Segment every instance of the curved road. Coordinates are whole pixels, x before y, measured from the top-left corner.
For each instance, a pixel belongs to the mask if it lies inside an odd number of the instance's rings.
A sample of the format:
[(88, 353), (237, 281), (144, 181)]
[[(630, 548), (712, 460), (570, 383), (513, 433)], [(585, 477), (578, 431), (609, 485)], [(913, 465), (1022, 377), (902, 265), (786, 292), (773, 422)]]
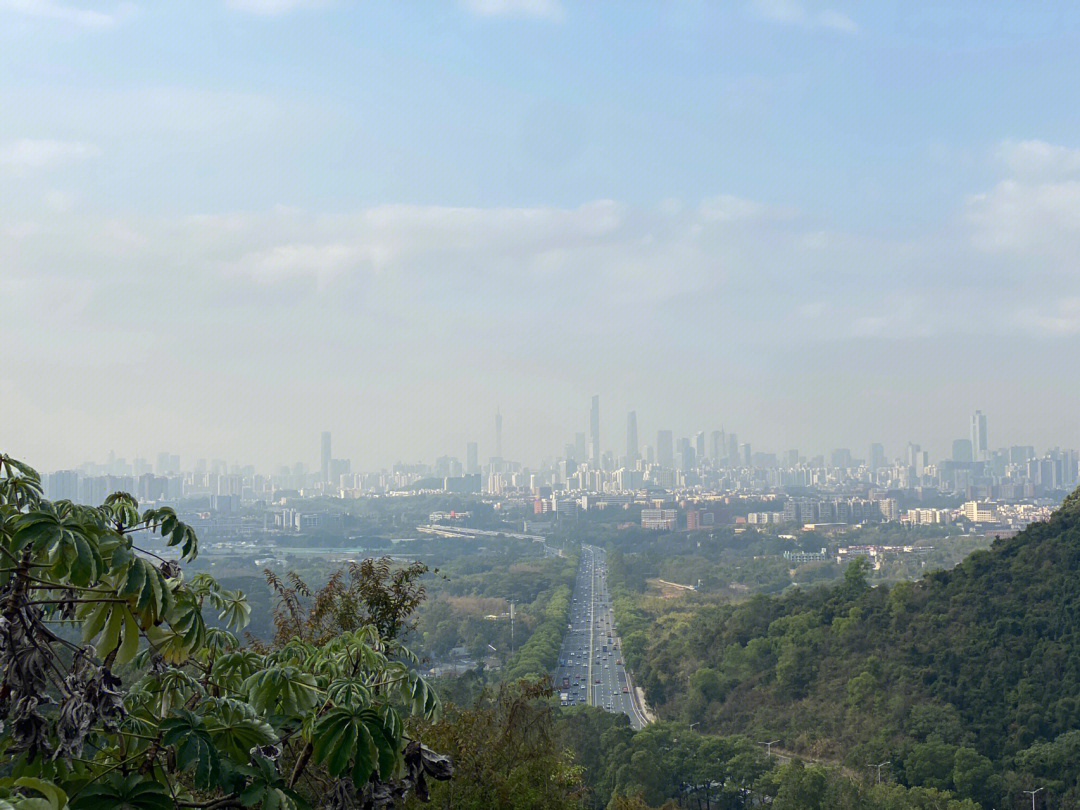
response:
[(648, 722), (638, 702), (635, 690), (622, 662), (622, 646), (616, 633), (613, 611), (607, 585), (607, 573), (603, 549), (585, 545), (582, 549), (578, 573), (573, 595), (570, 621), (559, 655), (559, 662), (554, 675), (556, 690), (565, 696), (567, 705), (588, 703), (609, 711), (627, 714), (633, 729), (640, 729)]

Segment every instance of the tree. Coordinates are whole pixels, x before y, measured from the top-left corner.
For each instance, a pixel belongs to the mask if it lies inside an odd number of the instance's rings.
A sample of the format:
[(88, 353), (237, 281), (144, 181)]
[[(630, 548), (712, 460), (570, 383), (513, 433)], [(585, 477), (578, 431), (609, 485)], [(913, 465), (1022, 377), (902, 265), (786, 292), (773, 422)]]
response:
[(359, 563), (351, 562), (331, 575), (327, 583), (314, 594), (306, 583), (294, 572), (286, 576), (287, 585), (270, 569), (263, 571), (267, 582), (277, 597), (278, 603), (274, 611), (275, 645), (281, 646), (296, 638), (318, 645), (326, 643), (341, 633), (354, 632), (365, 626), (372, 625), (383, 639), (393, 640), (404, 631), (416, 628), (412, 616), (427, 594), (420, 578), (429, 570), (423, 563), (417, 562), (395, 568), (388, 556), (378, 560), (366, 559)]
[[(487, 810), (492, 807), (507, 810), (576, 810), (581, 807), (583, 792), (580, 769), (560, 744), (554, 723), (552, 691), (547, 680), (537, 682), (523, 681), (501, 684), (485, 693), (473, 708), (449, 707), (445, 716), (436, 723), (412, 722), (418, 736), (453, 758), (456, 770), (454, 781), (433, 787), (432, 798), (436, 806), (467, 810)], [(414, 806), (412, 799), (405, 807)]]
[(819, 766), (805, 767), (801, 761), (795, 760), (783, 768), (780, 780), (780, 785), (772, 805), (775, 810), (818, 810), (822, 808), (828, 788), (828, 773)]
[[(412, 655), (393, 638), (417, 598), (409, 574), (382, 590), (379, 570), (359, 576), (362, 607), (345, 627), (336, 590), (315, 631), (337, 622), (338, 635), (299, 632), (266, 651), (242, 647), (235, 633), (247, 623), (250, 610), (242, 592), (226, 590), (204, 573), (186, 580), (180, 563), (194, 559), (199, 549), (196, 534), (167, 507), (139, 511), (136, 499), (125, 493), (112, 494), (99, 508), (44, 499), (38, 473), (19, 461), (0, 454), (0, 718), (4, 721), (0, 744), (11, 777), (0, 781), (0, 805), (23, 810), (92, 810), (254, 806), (295, 810), (318, 796), (323, 807), (385, 806), (410, 790), (426, 795), (426, 777), (448, 778), (450, 763), (404, 735), (404, 722), (409, 716), (436, 717), (439, 699), (412, 667)], [(157, 535), (178, 559), (167, 559), (138, 538)], [(207, 627), (202, 611), (213, 611), (224, 627)]]
[(952, 780), (956, 792), (963, 796), (971, 798), (981, 803), (989, 803), (995, 794), (995, 785), (997, 778), (992, 761), (969, 747), (961, 747), (955, 752)]

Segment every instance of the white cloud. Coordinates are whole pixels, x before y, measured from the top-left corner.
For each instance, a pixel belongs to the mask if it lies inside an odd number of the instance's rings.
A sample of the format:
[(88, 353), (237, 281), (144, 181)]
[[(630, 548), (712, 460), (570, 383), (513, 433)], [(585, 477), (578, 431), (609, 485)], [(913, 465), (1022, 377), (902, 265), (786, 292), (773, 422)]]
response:
[(63, 4), (52, 0), (0, 0), (0, 10), (6, 10), (32, 17), (51, 20), (84, 28), (109, 28), (127, 17), (137, 8), (132, 2), (121, 2), (110, 11), (102, 11)]
[(320, 8), (328, 5), (330, 0), (227, 0), (227, 5), (236, 10), (264, 16), (276, 16), (297, 10), (308, 8)]
[(377, 245), (365, 250), (363, 246), (339, 243), (321, 244), (304, 244), (290, 243), (245, 253), (239, 260), (223, 264), (224, 271), (243, 275), (261, 284), (272, 284), (296, 278), (315, 277), (320, 290), (345, 272), (354, 269), (360, 264), (376, 266), (387, 258)]
[(979, 249), (991, 252), (1001, 251), (1067, 255), (1080, 248), (1080, 180), (1032, 184), (1007, 179), (999, 183), (987, 193), (971, 196), (968, 201), (967, 217), (972, 229), (973, 244)]
[(97, 148), (92, 145), (80, 142), (65, 141), (46, 139), (42, 140), (20, 139), (0, 144), (0, 168), (16, 172), (24, 172), (32, 170), (47, 170), (94, 157), (98, 154)]
[(848, 15), (830, 8), (815, 12), (809, 12), (800, 0), (751, 0), (750, 7), (753, 13), (761, 19), (788, 25), (796, 25), (809, 28), (825, 28), (847, 33), (858, 33), (859, 27)]
[(817, 25), (846, 33), (857, 33), (859, 28), (853, 19), (843, 13), (833, 10), (825, 10), (818, 13), (814, 18)]
[(707, 221), (730, 221), (754, 218), (761, 216), (767, 211), (766, 206), (754, 201), (745, 199), (730, 195), (720, 195), (702, 201), (698, 209), (700, 216)]
[(973, 246), (983, 251), (1055, 258), (1064, 266), (1073, 267), (1075, 254), (1080, 248), (1080, 151), (1036, 140), (1002, 142), (994, 151), (995, 158), (1010, 175), (985, 192), (969, 196), (965, 212)]
[(757, 15), (764, 19), (787, 24), (800, 24), (806, 22), (806, 12), (801, 3), (791, 0), (752, 0), (751, 7)]
[[(895, 341), (897, 362), (920, 365), (910, 378), (948, 380), (958, 357), (995, 339), (1033, 355), (1038, 340), (1071, 341), (1080, 336), (1080, 280), (1062, 275), (1059, 284), (1024, 285), (1012, 270), (1047, 266), (1037, 255), (986, 257), (953, 231), (950, 243), (902, 242), (822, 228), (811, 216), (788, 218), (767, 205), (728, 194), (704, 200), (642, 208), (603, 199), (570, 208), (385, 205), (338, 213), (316, 213), (290, 208), (191, 216), (96, 216), (89, 204), (0, 227), (0, 331), (16, 338), (6, 370), (25, 399), (15, 414), (17, 423), (65, 426), (52, 452), (63, 458), (88, 422), (98, 423), (102, 444), (130, 434), (132, 415), (160, 406), (135, 441), (188, 453), (217, 441), (234, 442), (238, 452), (294, 453), (265, 439), (333, 426), (358, 402), (375, 425), (366, 463), (423, 453), (445, 441), (449, 425), (475, 434), (476, 405), (515, 389), (553, 425), (581, 394), (626, 385), (626, 396), (653, 419), (668, 419), (660, 408), (693, 408), (698, 393), (711, 409), (728, 385), (702, 391), (702, 368), (725, 367), (723, 380), (749, 372), (735, 357), (751, 357), (762, 374), (785, 379), (791, 388), (821, 389), (821, 376), (838, 367), (861, 382), (881, 372), (879, 345)], [(132, 385), (126, 411), (117, 411), (103, 381), (151, 363), (166, 365), (180, 382), (181, 395), (165, 404), (150, 383)], [(658, 377), (688, 393), (677, 405), (640, 403)], [(547, 452), (544, 424), (518, 413), (528, 452)], [(55, 412), (72, 380), (92, 391), (70, 414)], [(199, 410), (204, 390), (224, 391), (216, 408)], [(925, 352), (903, 350), (909, 341), (924, 341)], [(205, 411), (205, 424), (183, 421)], [(1000, 263), (1009, 273), (985, 272)]]
[(1041, 336), (1064, 336), (1080, 334), (1080, 296), (1073, 296), (1064, 298), (1047, 307), (1038, 308), (1034, 307), (1023, 310), (1020, 314), (1020, 323), (1031, 331)]
[(565, 11), (559, 0), (463, 0), (463, 4), (470, 12), (479, 16), (489, 17), (504, 16), (521, 16), (548, 20), (554, 22), (562, 22), (565, 18)]
[(51, 189), (43, 193), (43, 199), (49, 208), (58, 213), (65, 213), (71, 210), (75, 206), (78, 201), (78, 195), (73, 192), (61, 189)]
[(995, 157), (1014, 177), (1029, 178), (1055, 178), (1080, 172), (1080, 150), (1052, 144), (1038, 140), (1025, 140), (1021, 141), (1007, 140), (998, 145), (995, 151)]

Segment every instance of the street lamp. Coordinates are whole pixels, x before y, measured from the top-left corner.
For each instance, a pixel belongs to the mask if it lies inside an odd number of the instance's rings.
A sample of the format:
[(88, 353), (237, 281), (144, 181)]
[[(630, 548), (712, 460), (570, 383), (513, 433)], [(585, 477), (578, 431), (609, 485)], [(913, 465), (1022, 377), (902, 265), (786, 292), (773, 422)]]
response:
[(759, 744), (766, 746), (767, 756), (771, 756), (771, 746), (779, 742), (779, 740), (774, 740), (770, 741), (761, 741)]
[(1032, 810), (1036, 810), (1035, 809), (1036, 794), (1045, 789), (1041, 786), (1040, 788), (1033, 790), (1023, 792), (1030, 795), (1032, 799)]
[(881, 770), (884, 766), (891, 764), (891, 761), (887, 761), (877, 764), (870, 764), (868, 767), (877, 769), (877, 784), (880, 784)]

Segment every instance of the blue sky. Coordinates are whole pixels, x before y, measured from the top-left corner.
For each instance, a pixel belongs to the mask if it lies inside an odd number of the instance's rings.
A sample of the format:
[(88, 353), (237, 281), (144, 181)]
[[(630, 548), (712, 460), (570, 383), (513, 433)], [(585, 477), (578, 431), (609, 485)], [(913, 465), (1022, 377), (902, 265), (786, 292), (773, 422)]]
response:
[[(1080, 333), (1080, 69), (1080, 10), (1063, 3), (867, 3), (778, 0), (714, 3), (573, 3), (557, 0), (467, 0), (457, 3), (353, 3), (342, 0), (240, 0), (185, 4), (0, 0), (0, 336), (15, 358), (0, 369), (4, 445), (44, 467), (69, 465), (93, 455), (173, 452), (271, 462), (314, 458), (318, 430), (331, 429), (360, 468), (463, 451), (465, 440), (489, 441), (491, 414), (502, 405), (512, 452), (536, 462), (584, 426), (590, 393), (602, 394), (609, 444), (617, 450), (626, 408), (637, 408), (643, 434), (728, 427), (763, 449), (812, 451), (884, 441), (891, 453), (911, 439), (942, 453), (976, 406), (991, 416), (991, 443), (1080, 444), (1080, 389), (1062, 370), (1075, 363)], [(177, 381), (168, 397), (145, 374), (151, 366)], [(117, 401), (107, 380), (128, 379)]]

